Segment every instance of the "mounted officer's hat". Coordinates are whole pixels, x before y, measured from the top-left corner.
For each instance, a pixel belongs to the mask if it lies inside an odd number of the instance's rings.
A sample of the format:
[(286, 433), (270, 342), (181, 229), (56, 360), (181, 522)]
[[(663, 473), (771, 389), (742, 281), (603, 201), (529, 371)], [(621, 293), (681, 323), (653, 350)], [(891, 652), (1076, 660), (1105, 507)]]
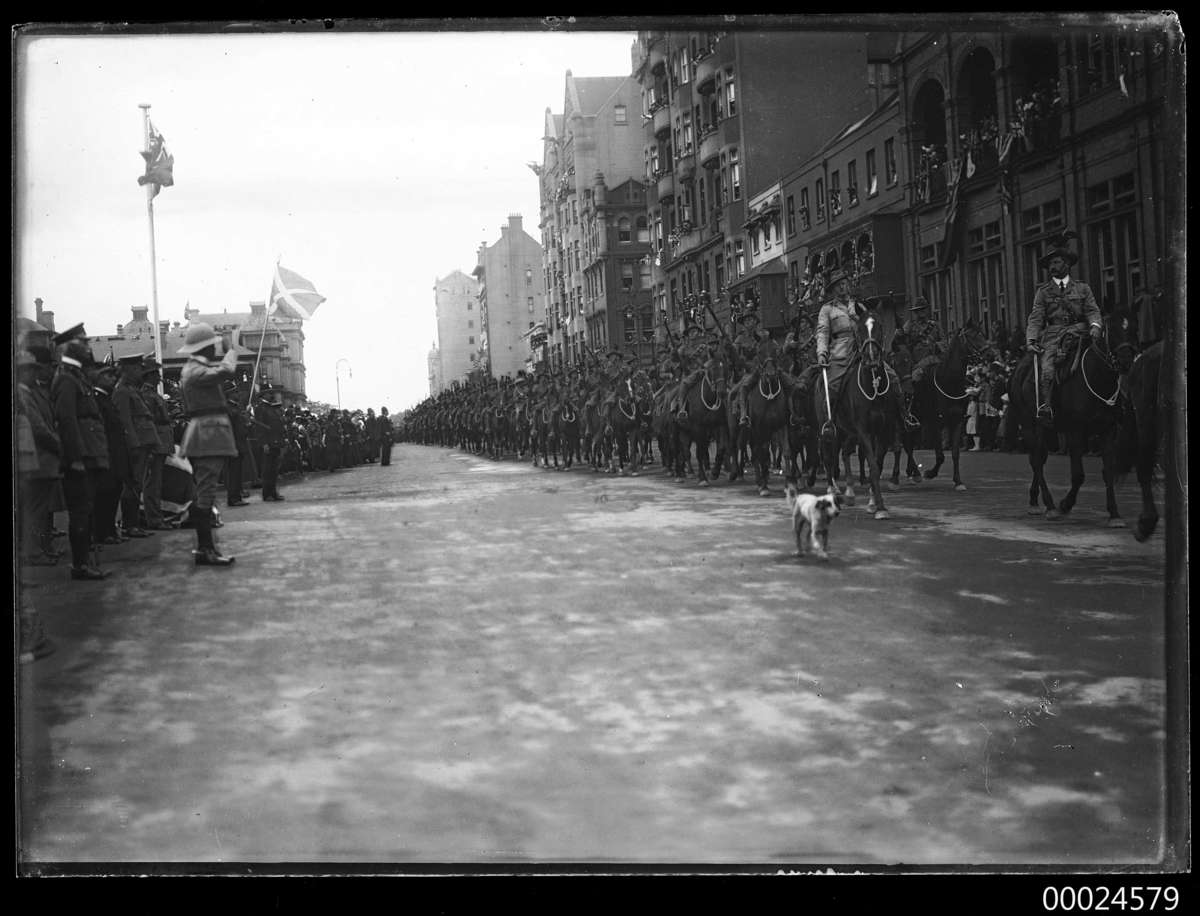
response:
[(1071, 239), (1079, 238), (1077, 234), (1069, 229), (1059, 235), (1051, 237), (1048, 242), (1053, 246), (1039, 261), (1039, 266), (1044, 269), (1049, 267), (1049, 262), (1056, 257), (1062, 257), (1070, 267), (1074, 265), (1079, 261), (1078, 255), (1067, 247)]
[(162, 364), (157, 361), (154, 352), (150, 351), (142, 355), (143, 370), (147, 373), (159, 371), (163, 368)]
[(177, 352), (187, 355), (200, 351), (211, 345), (218, 343), (221, 339), (215, 332), (212, 326), (205, 322), (195, 322), (186, 328), (184, 336), (184, 344), (178, 348)]
[(909, 312), (917, 312), (929, 309), (930, 305), (927, 298), (919, 295), (914, 300), (908, 307)]
[(60, 333), (54, 335), (53, 341), (56, 346), (64, 344), (72, 340), (76, 340), (87, 341), (87, 336), (82, 322)]
[(837, 283), (843, 280), (850, 281), (851, 277), (844, 269), (838, 268), (832, 272), (826, 286), (826, 290), (833, 290)]

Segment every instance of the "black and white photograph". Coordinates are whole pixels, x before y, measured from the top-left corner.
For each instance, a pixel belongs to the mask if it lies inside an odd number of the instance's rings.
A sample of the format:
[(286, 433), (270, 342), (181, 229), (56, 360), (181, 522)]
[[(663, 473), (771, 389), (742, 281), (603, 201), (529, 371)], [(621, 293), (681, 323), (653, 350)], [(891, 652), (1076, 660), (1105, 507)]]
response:
[(1108, 907), (1173, 911), (1191, 867), (1186, 402), (1186, 118), (1184, 32), (1173, 12), (1061, 13), (27, 23), (12, 28), (15, 873), (19, 876), (221, 875), (1042, 874), (1026, 904), (1046, 911)]

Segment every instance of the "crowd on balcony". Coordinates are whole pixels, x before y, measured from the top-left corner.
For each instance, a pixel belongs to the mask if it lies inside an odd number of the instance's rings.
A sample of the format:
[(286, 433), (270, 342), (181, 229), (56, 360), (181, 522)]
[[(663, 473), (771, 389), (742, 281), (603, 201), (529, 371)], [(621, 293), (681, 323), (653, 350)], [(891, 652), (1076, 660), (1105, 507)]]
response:
[(944, 166), (947, 159), (946, 146), (938, 144), (928, 144), (921, 147), (917, 168), (915, 185), (916, 189), (917, 199), (923, 202), (928, 202), (941, 190), (945, 188), (944, 173)]
[(1017, 98), (1014, 106), (1015, 110), (1010, 121), (1010, 127), (1024, 143), (1026, 149), (1031, 150), (1056, 141), (1061, 118), (1062, 100), (1059, 79), (1051, 78), (1034, 84), (1030, 90)]

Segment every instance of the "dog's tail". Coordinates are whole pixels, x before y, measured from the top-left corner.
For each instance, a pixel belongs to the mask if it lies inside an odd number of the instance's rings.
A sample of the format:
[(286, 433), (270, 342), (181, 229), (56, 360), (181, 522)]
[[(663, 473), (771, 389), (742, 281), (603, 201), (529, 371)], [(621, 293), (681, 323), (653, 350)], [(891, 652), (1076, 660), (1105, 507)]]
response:
[(798, 486), (795, 483), (789, 482), (785, 484), (784, 493), (786, 502), (790, 505), (794, 504), (796, 499), (800, 493)]

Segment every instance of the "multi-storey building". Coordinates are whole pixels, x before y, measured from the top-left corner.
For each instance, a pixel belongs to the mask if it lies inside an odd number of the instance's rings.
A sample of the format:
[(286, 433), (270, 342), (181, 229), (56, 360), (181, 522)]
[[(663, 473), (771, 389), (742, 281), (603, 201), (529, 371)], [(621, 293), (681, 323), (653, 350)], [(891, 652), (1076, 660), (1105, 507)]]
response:
[(431, 369), (431, 394), (436, 394), (456, 380), (465, 381), (473, 366), (472, 357), (477, 355), (482, 337), (482, 321), (479, 315), (479, 285), (475, 277), (456, 270), (436, 280), (434, 285), (437, 334), (435, 349), (437, 355), (436, 390), (434, 386), (434, 374)]
[(574, 365), (588, 358), (585, 353), (601, 346), (640, 346), (647, 356), (650, 344), (643, 343), (652, 320), (647, 257), (649, 250), (642, 171), (642, 133), (636, 115), (639, 105), (637, 84), (630, 76), (579, 78), (566, 71), (563, 114), (544, 113), (543, 162), (530, 164), (539, 177), (542, 240), (545, 256), (543, 275), (548, 294), (544, 344), (552, 366)]
[(524, 230), (522, 216), (511, 213), (507, 225), (501, 227), (501, 238), (492, 245), (481, 244), (474, 273), (478, 283), (477, 296), (481, 336), (476, 365), (482, 373), (496, 378), (515, 375), (526, 368), (529, 355), (528, 332), (545, 316), (545, 299), (542, 245)]
[[(1180, 127), (1169, 122), (1165, 105), (1166, 49), (1172, 46), (1161, 25), (1143, 28), (1116, 22), (1097, 27), (997, 33), (926, 33), (904, 36), (893, 62), (899, 78), (899, 115), (906, 132), (899, 160), (907, 165), (905, 234), (907, 271), (949, 330), (972, 318), (995, 336), (1022, 337), (1035, 287), (1046, 279), (1038, 264), (1051, 236), (1066, 229), (1077, 232), (1080, 261), (1072, 273), (1091, 285), (1101, 306), (1137, 307), (1151, 288), (1163, 283), (1168, 232), (1162, 203), (1174, 179), (1164, 173), (1164, 139)], [(1153, 336), (1147, 308), (1140, 313), (1142, 337)]]
[[(752, 262), (746, 203), (762, 197), (770, 208), (779, 192), (780, 175), (808, 157), (842, 126), (868, 114), (875, 104), (867, 82), (867, 33), (648, 31), (639, 33), (633, 70), (642, 90), (645, 174), (650, 185), (647, 214), (655, 260), (652, 278), (657, 313), (673, 321), (697, 307), (700, 292), (710, 293), (718, 320), (728, 319), (731, 295), (746, 287)], [(784, 311), (782, 283), (763, 284), (769, 296), (760, 300), (765, 326), (779, 325)], [(783, 261), (777, 233), (773, 232), (770, 258), (760, 258), (755, 277), (781, 274)]]
[(427, 355), (427, 369), (428, 389), (431, 397), (440, 393), (443, 389), (443, 384), (441, 372), (441, 359), (440, 352), (435, 341)]

